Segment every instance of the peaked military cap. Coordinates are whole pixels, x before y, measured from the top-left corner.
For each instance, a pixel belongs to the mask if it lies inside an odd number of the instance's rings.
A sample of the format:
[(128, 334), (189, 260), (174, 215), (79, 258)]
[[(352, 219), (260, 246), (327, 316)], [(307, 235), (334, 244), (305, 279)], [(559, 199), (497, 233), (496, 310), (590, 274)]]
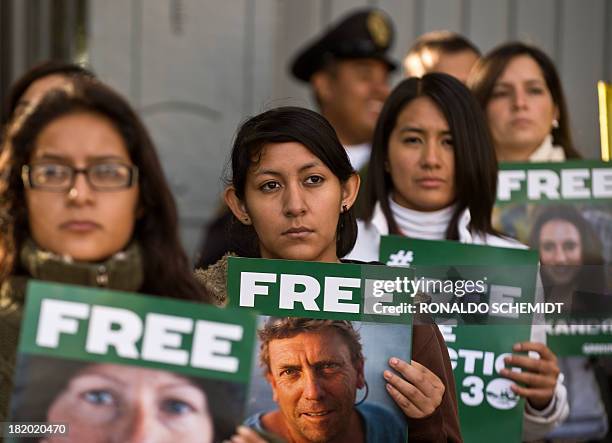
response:
[(327, 29), (323, 35), (309, 44), (299, 52), (291, 64), (290, 71), (297, 79), (308, 82), (313, 74), (325, 66), (327, 62), (333, 59), (347, 59), (370, 58), (378, 59), (386, 63), (390, 70), (396, 69), (397, 65), (386, 53), (394, 41), (394, 32), (392, 23), (387, 14), (378, 9), (369, 8), (359, 10), (348, 15)]

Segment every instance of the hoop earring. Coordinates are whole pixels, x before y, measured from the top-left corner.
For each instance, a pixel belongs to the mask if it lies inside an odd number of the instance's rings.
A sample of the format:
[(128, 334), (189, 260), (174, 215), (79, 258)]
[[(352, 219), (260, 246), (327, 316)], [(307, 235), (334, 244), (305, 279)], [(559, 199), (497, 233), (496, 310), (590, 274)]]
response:
[(354, 406), (357, 406), (363, 403), (364, 403), (368, 396), (369, 392), (369, 387), (367, 381), (365, 381), (365, 393), (362, 399), (355, 403)]

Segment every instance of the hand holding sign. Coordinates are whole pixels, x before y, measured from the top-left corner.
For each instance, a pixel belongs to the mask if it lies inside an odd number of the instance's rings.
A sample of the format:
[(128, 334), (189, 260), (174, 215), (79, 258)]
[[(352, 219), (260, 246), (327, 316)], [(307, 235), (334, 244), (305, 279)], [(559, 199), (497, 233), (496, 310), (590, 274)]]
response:
[(518, 343), (513, 346), (513, 351), (533, 351), (539, 353), (540, 359), (523, 356), (514, 355), (506, 358), (504, 363), (523, 368), (523, 372), (515, 372), (508, 369), (502, 369), (501, 374), (506, 377), (516, 382), (524, 384), (525, 388), (514, 384), (511, 388), (514, 392), (522, 397), (526, 398), (535, 409), (543, 409), (549, 405), (554, 395), (558, 376), (560, 372), (555, 354), (543, 343), (533, 342)]
[(397, 375), (390, 371), (385, 371), (383, 375), (387, 382), (387, 390), (396, 403), (401, 408), (405, 415), (411, 418), (423, 418), (432, 414), (441, 403), (445, 390), (445, 386), (438, 376), (427, 368), (414, 360), (409, 364), (402, 360), (394, 357), (389, 360), (389, 365), (403, 376), (403, 377)]

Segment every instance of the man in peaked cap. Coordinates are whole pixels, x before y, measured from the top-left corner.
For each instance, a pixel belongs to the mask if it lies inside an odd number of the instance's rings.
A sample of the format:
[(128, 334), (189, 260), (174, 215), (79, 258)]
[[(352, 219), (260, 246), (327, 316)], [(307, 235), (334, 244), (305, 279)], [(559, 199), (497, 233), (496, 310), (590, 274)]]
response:
[(394, 33), (390, 18), (378, 9), (367, 8), (351, 13), (329, 28), (322, 35), (300, 51), (291, 64), (291, 73), (299, 80), (310, 83), (320, 111), (330, 122), (335, 129), (341, 141), (346, 148), (354, 168), (358, 170), (367, 163), (375, 125), (383, 104), (389, 93), (388, 73), (396, 68), (396, 64), (389, 57), (387, 52), (393, 41)]

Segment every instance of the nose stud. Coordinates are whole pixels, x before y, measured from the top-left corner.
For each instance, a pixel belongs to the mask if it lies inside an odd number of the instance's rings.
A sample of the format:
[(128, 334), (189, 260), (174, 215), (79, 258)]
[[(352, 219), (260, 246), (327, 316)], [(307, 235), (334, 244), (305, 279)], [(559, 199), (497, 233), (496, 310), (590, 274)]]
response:
[(71, 200), (75, 200), (78, 196), (78, 192), (76, 188), (74, 186), (73, 189), (72, 187), (68, 193), (68, 199)]

